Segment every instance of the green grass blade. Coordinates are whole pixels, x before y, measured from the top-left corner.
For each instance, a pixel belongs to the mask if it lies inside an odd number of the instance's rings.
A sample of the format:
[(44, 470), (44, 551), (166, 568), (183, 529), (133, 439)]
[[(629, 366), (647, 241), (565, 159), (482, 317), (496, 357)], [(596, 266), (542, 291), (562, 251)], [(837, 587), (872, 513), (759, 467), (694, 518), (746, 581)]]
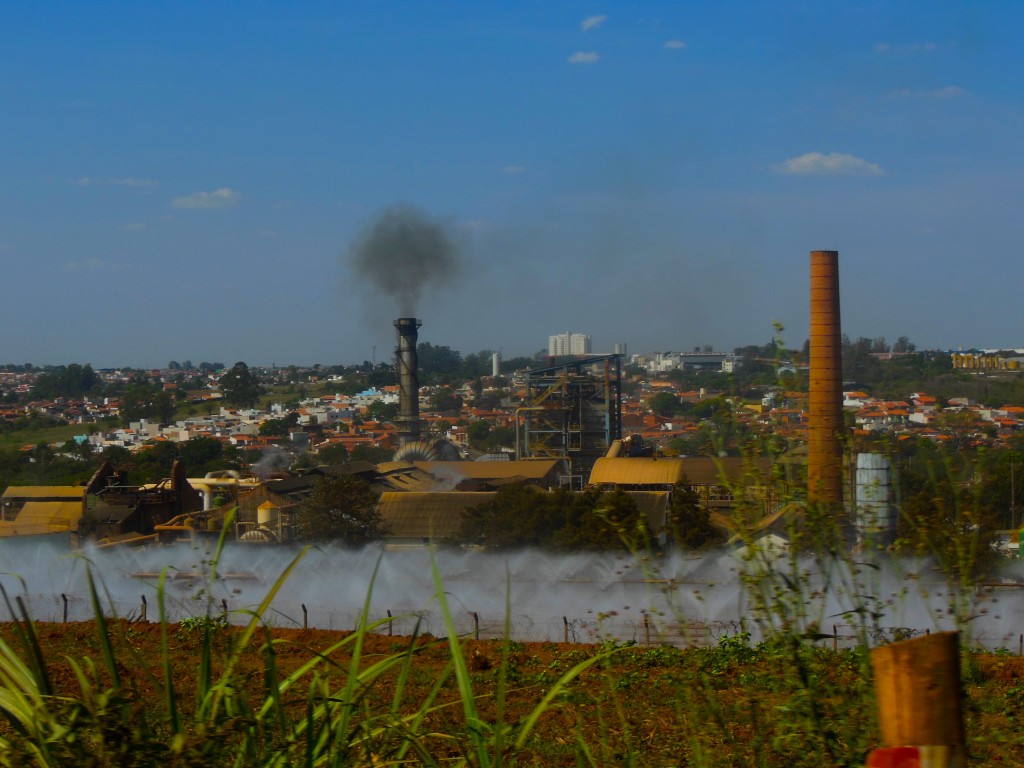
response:
[(182, 732), (180, 717), (178, 712), (177, 699), (173, 678), (173, 670), (169, 651), (168, 632), (168, 626), (165, 601), (167, 568), (163, 568), (160, 573), (157, 588), (157, 598), (160, 627), (160, 643), (162, 659), (164, 690), (164, 700), (167, 711), (167, 719), (173, 736), (178, 736)]
[(109, 627), (103, 612), (91, 567), (87, 567), (86, 572), (87, 582), (89, 589), (90, 599), (93, 610), (103, 656), (115, 690), (121, 690), (121, 678), (111, 641)]
[(475, 697), (473, 693), (470, 674), (447, 600), (436, 558), (432, 556), (431, 566), (439, 608), (443, 618), (464, 715), (479, 766), (488, 768), (491, 762), (483, 732), (483, 724), (480, 719)]
[(541, 717), (570, 682), (592, 666), (623, 649), (619, 648), (595, 655), (577, 664), (555, 682), (542, 699), (524, 720), (514, 743), (517, 749), (523, 748), (533, 728)]

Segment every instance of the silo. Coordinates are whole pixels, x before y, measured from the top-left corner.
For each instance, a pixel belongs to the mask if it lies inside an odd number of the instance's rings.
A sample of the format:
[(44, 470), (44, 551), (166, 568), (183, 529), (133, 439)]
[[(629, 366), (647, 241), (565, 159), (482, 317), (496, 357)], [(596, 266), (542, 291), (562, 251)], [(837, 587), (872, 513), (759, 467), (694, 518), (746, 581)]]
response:
[(857, 455), (855, 480), (856, 512), (856, 529), (858, 542), (862, 547), (875, 548), (884, 548), (891, 544), (896, 536), (896, 515), (891, 496), (891, 465), (889, 459), (881, 454), (861, 453)]
[(491, 359), (492, 365), (492, 377), (496, 378), (500, 376), (500, 368), (501, 356), (499, 352), (494, 352)]
[(842, 440), (843, 434), (842, 363), (838, 251), (812, 251), (810, 255), (810, 371), (808, 412), (808, 501), (838, 508), (842, 502)]

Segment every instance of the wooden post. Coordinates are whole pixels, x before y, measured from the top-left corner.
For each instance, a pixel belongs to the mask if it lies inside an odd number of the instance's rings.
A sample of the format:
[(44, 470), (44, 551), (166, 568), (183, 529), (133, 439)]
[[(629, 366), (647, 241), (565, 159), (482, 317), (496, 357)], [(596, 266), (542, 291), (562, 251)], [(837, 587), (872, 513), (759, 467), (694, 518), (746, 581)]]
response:
[(643, 618), (643, 622), (645, 634), (645, 646), (651, 646), (650, 634), (650, 630), (649, 619), (646, 613)]
[(308, 615), (307, 608), (305, 604), (301, 604), (303, 615), (303, 630), (308, 629)]
[(228, 605), (226, 599), (222, 599), (222, 603), (223, 615), (225, 622), (228, 620)]
[(141, 602), (140, 621), (144, 623), (148, 623), (147, 612), (148, 607), (146, 595), (145, 597), (144, 593), (141, 597)]
[(1024, 634), (1021, 634), (1019, 638), (1019, 655), (1024, 656)]
[(833, 623), (833, 650), (836, 651), (838, 650), (838, 639), (837, 626)]
[(569, 641), (569, 627), (567, 617), (563, 616), (564, 632), (564, 641), (567, 645)]
[(471, 612), (474, 619), (474, 640), (480, 640), (479, 620), (479, 616), (477, 612)]
[[(388, 621), (388, 635), (389, 637), (393, 636), (393, 621)], [(387, 608), (387, 616), (391, 619), (393, 618), (391, 610)]]
[(875, 648), (870, 653), (874, 672), (879, 724), (883, 749), (876, 751), (880, 760), (869, 760), (869, 765), (881, 765), (882, 753), (901, 748), (935, 748), (945, 757), (928, 763), (934, 765), (965, 766), (964, 736), (961, 703), (959, 638), (957, 632), (939, 632)]
[(63, 602), (63, 623), (68, 623), (68, 599), (66, 594), (62, 593), (61, 595)]

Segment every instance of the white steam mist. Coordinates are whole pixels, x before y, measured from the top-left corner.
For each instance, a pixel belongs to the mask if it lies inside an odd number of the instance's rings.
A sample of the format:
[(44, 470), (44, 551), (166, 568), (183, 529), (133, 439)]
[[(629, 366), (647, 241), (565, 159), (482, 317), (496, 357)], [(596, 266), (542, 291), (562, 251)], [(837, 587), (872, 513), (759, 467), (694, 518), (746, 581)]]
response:
[[(605, 554), (558, 555), (535, 552), (489, 554), (437, 549), (434, 555), (458, 631), (499, 638), (504, 632), (508, 586), (511, 628), (514, 639), (596, 641), (609, 637), (640, 642), (707, 643), (724, 634), (747, 630), (758, 638), (765, 625), (757, 619), (757, 597), (739, 587), (742, 564), (730, 553), (715, 553), (696, 558), (679, 555), (648, 560)], [(212, 589), (208, 580), (210, 552), (184, 545), (146, 549), (97, 550), (71, 554), (66, 538), (41, 537), (0, 541), (0, 556), (9, 566), (0, 580), (10, 595), (24, 595), (36, 620), (61, 621), (66, 601), (69, 621), (92, 618), (85, 573), (90, 562), (102, 585), (104, 608), (120, 616), (139, 616), (145, 595), (149, 621), (157, 618), (157, 573), (167, 569), (166, 604), (170, 621), (227, 608), (230, 620), (241, 624), (300, 550), (237, 544), (226, 547)], [(371, 620), (393, 614), (395, 635), (409, 633), (418, 620), (422, 631), (444, 635), (431, 573), (431, 553), (425, 549), (382, 551), (372, 548), (355, 551), (331, 547), (308, 550), (275, 599), (265, 620), (275, 626), (352, 629), (372, 585)], [(790, 598), (793, 612), (802, 614), (798, 627), (816, 626), (827, 635), (836, 623), (840, 636), (850, 635), (853, 622), (844, 612), (859, 608), (880, 613), (879, 627), (937, 631), (954, 628), (945, 584), (925, 561), (887, 560), (853, 574), (843, 567), (825, 576), (807, 561), (805, 599)], [(1024, 597), (1022, 588), (995, 588), (971, 596), (973, 640), (990, 648), (1017, 648)]]

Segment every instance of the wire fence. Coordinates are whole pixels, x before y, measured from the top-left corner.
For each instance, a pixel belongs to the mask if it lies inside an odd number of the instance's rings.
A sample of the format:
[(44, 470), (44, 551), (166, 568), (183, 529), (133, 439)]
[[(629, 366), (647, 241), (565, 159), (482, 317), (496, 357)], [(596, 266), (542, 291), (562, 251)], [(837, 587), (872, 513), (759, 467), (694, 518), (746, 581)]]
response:
[[(680, 648), (706, 648), (716, 646), (722, 638), (742, 634), (749, 629), (742, 620), (685, 621), (647, 613), (635, 618), (615, 615), (578, 617), (562, 616), (538, 616), (513, 613), (508, 616), (492, 616), (461, 609), (450, 614), (455, 630), (460, 636), (481, 639), (507, 639), (523, 642), (557, 642), (574, 644), (631, 643), (641, 646), (672, 646)], [(272, 607), (262, 615), (262, 621), (273, 627), (352, 631), (360, 625), (360, 611), (336, 609), (325, 605), (287, 604)], [(442, 638), (448, 632), (441, 612), (398, 607), (369, 615), (367, 623), (375, 634), (391, 636), (428, 635)], [(865, 644), (877, 646), (930, 633), (930, 629), (903, 627), (865, 627), (837, 622), (816, 637), (821, 646), (844, 651)], [(58, 595), (24, 594), (19, 596), (30, 616), (37, 621), (60, 623), (90, 621), (96, 616), (89, 596), (62, 593)], [(257, 606), (223, 599), (204, 599), (202, 594), (188, 598), (165, 598), (163, 613), (170, 624), (194, 617), (218, 614), (234, 625), (248, 623)], [(103, 615), (132, 621), (157, 622), (161, 613), (155, 600), (142, 595), (136, 601), (104, 595), (99, 599)], [(1011, 633), (997, 639), (986, 638), (983, 646), (1024, 655), (1024, 634)], [(21, 619), (13, 605), (7, 609), (8, 619)]]

